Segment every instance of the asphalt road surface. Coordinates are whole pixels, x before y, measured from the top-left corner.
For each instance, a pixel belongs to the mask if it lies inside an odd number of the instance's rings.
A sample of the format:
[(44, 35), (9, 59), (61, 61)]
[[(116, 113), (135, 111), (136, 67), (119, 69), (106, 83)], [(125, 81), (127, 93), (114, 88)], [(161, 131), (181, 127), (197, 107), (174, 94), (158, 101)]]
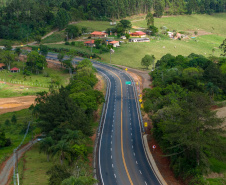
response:
[[(100, 180), (100, 184), (107, 185), (157, 185), (161, 184), (150, 166), (145, 153), (141, 137), (142, 137), (142, 131), (139, 120), (138, 113), (138, 109), (135, 98), (135, 88), (132, 80), (125, 71), (111, 67), (111, 66), (93, 61), (94, 66), (101, 74), (105, 74), (110, 81), (109, 88), (110, 93), (106, 105), (107, 109), (104, 118), (103, 129), (101, 133), (100, 140), (98, 162)], [(49, 59), (57, 60), (57, 54), (49, 53), (47, 57)], [(72, 62), (78, 62), (84, 59), (81, 57), (75, 57)], [(126, 82), (131, 83), (131, 85), (126, 85)]]

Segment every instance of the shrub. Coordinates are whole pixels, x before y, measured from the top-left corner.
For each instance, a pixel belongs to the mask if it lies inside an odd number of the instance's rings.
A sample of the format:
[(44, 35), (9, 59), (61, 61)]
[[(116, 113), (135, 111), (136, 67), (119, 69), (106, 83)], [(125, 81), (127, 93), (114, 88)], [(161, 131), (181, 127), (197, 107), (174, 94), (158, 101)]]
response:
[(7, 121), (6, 119), (4, 124), (7, 126), (10, 126), (10, 122), (8, 118)]
[(66, 40), (65, 45), (69, 45), (71, 44), (67, 41)]
[(75, 42), (74, 41), (70, 43), (72, 44), (70, 45), (75, 46)]

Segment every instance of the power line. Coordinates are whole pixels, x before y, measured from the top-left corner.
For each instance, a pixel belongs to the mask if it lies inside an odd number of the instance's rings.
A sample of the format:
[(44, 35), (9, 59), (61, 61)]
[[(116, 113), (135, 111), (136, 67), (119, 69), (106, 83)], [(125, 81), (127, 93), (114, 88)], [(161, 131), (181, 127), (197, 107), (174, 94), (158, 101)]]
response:
[[(26, 131), (26, 132), (20, 144), (17, 148), (14, 149), (14, 158), (13, 156), (14, 160), (14, 172), (13, 177), (14, 181), (14, 185), (16, 185), (16, 180), (17, 178), (18, 184), (19, 185), (19, 181), (18, 166), (18, 151), (16, 151), (20, 148), (24, 141), (28, 133), (30, 126), (31, 122), (29, 121)], [(16, 173), (17, 173), (17, 177), (16, 178)], [(16, 166), (17, 164), (17, 168)]]

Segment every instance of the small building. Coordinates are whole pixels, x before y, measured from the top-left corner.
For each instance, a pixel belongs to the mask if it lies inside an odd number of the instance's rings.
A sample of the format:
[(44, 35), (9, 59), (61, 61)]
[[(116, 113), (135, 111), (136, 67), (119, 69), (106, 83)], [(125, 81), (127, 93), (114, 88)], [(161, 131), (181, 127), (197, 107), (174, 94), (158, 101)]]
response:
[(106, 40), (105, 41), (106, 46), (107, 45), (111, 42), (115, 40), (113, 39), (108, 39)]
[(129, 42), (150, 42), (150, 39), (148, 38), (131, 38), (130, 37)]
[(16, 72), (20, 72), (20, 69), (15, 67), (11, 69), (10, 68), (10, 72), (14, 72), (12, 73)]
[(126, 39), (126, 36), (121, 36), (120, 39)]
[(4, 63), (0, 63), (0, 70), (6, 69), (5, 68), (5, 64)]
[(95, 31), (91, 33), (91, 37), (98, 38), (103, 38), (108, 36), (108, 34), (104, 32)]
[(95, 40), (92, 40), (84, 42), (85, 46), (91, 47), (95, 47), (95, 43), (94, 45)]
[(114, 47), (120, 47), (119, 42), (120, 41), (113, 41), (108, 43), (110, 44), (108, 45), (112, 45)]
[(141, 31), (137, 31), (129, 34), (131, 35), (129, 36), (134, 37), (145, 37), (146, 35), (147, 34)]

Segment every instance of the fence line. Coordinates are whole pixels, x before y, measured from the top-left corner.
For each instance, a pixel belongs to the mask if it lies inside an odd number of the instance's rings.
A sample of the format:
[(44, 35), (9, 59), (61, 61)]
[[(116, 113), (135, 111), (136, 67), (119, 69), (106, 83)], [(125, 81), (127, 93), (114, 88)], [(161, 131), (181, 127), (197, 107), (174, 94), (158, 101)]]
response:
[[(0, 78), (0, 81), (2, 81), (6, 83), (6, 82), (16, 84), (26, 85), (28, 86), (39, 87), (48, 88), (53, 84), (45, 84), (33, 82), (27, 82), (19, 80), (14, 80), (10, 79)], [(58, 85), (53, 85), (53, 87), (58, 89), (61, 87)]]

